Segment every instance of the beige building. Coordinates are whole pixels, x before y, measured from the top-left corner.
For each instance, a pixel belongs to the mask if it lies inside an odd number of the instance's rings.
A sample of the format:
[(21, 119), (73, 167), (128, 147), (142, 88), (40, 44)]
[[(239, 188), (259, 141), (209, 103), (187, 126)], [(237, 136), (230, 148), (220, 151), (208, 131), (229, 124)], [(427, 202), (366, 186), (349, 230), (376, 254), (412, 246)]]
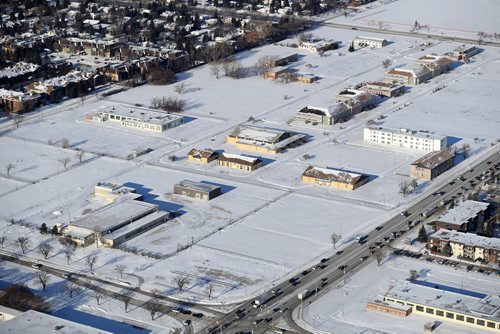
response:
[(394, 97), (399, 96), (405, 93), (405, 88), (404, 84), (398, 84), (383, 82), (370, 82), (363, 84), (359, 89), (368, 93), (381, 96)]
[(380, 145), (406, 149), (411, 149), (431, 152), (434, 151), (438, 151), (444, 149), (447, 145), (447, 137), (430, 133), (427, 131), (418, 131), (407, 129), (393, 129), (373, 126), (364, 128), (363, 140), (368, 142)]
[(309, 166), (303, 173), (301, 177), (301, 182), (340, 189), (353, 190), (367, 183), (369, 180), (368, 176), (360, 174), (338, 170), (318, 167), (313, 166)]
[(218, 160), (218, 164), (219, 166), (231, 168), (246, 171), (253, 171), (263, 166), (263, 162), (258, 158), (226, 153), (221, 153)]
[(408, 69), (398, 68), (392, 69), (387, 72), (384, 77), (384, 81), (388, 83), (408, 85), (417, 85), (432, 79), (433, 73), (428, 67), (424, 66), (420, 66), (412, 69)]
[(410, 176), (421, 180), (428, 181), (433, 179), (439, 175), (445, 172), (453, 167), (454, 154), (446, 150), (442, 150), (429, 153), (411, 163), (410, 168)]
[(183, 116), (163, 112), (159, 112), (147, 109), (139, 109), (122, 105), (112, 106), (102, 107), (95, 115), (87, 115), (85, 119), (97, 122), (104, 122), (109, 121), (118, 123), (125, 127), (152, 132), (161, 132), (178, 126), (183, 123)]
[(425, 66), (431, 70), (433, 77), (435, 77), (441, 74), (450, 70), (452, 65), (452, 60), (445, 56), (439, 56), (435, 54), (429, 54), (421, 57), (417, 59), (415, 63), (416, 65)]
[[(471, 233), (466, 233), (444, 229), (441, 229), (430, 235), (427, 247), (433, 252), (446, 255), (452, 255), (458, 258), (473, 261), (482, 261), (499, 265), (500, 263), (500, 238), (486, 237)], [(451, 254), (447, 254), (446, 250), (447, 244), (451, 250)]]
[(196, 162), (205, 163), (209, 163), (215, 160), (219, 157), (218, 153), (210, 149), (207, 149), (203, 150), (194, 148), (189, 151), (187, 156), (188, 160)]
[(474, 291), (465, 291), (459, 287), (451, 287), (434, 284), (428, 280), (425, 285), (406, 280), (400, 281), (394, 286), (389, 289), (383, 299), (384, 302), (396, 303), (403, 307), (410, 306), (412, 310), (411, 313), (430, 317), (438, 321), (449, 322), (473, 329), (490, 331), (496, 333), (500, 332), (500, 297), (496, 294), (489, 295), (478, 293)]
[(247, 125), (240, 125), (231, 132), (227, 137), (227, 142), (234, 145), (239, 149), (264, 153), (276, 154), (290, 147), (294, 147), (303, 144), (306, 140), (306, 135), (278, 129), (268, 128), (263, 128)]

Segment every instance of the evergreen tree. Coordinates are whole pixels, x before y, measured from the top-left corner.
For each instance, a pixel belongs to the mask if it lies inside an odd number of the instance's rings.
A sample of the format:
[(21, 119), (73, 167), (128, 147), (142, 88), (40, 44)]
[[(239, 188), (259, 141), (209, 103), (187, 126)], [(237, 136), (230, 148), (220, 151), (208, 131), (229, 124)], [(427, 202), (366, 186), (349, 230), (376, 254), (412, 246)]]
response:
[(354, 52), (355, 50), (353, 44), (354, 43), (351, 43), (348, 49), (348, 52)]
[(40, 233), (43, 234), (47, 234), (48, 230), (47, 225), (45, 223), (42, 223), (41, 227), (40, 225)]
[(50, 231), (52, 235), (58, 235), (59, 233), (59, 231), (56, 225), (54, 225), (51, 230), (52, 231)]
[(452, 255), (452, 249), (450, 244), (448, 241), (448, 244), (447, 242), (443, 248), (443, 254), (448, 255), (448, 256)]
[(423, 243), (427, 242), (428, 240), (427, 234), (425, 229), (423, 225), (422, 225), (419, 231), (418, 236), (418, 241), (422, 242)]

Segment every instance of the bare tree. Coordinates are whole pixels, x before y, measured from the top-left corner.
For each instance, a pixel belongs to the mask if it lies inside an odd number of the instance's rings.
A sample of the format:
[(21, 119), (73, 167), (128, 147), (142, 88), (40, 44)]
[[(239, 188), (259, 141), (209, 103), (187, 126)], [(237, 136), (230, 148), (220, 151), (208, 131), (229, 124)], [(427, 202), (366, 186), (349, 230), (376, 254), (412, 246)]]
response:
[(392, 60), (389, 58), (387, 58), (383, 60), (382, 63), (383, 67), (386, 69), (392, 64)]
[(75, 252), (75, 249), (72, 247), (67, 247), (64, 249), (64, 253), (67, 263), (68, 264), (69, 264)]
[(81, 163), (85, 154), (85, 151), (81, 150), (77, 151), (77, 152), (75, 156), (76, 158), (79, 162), (80, 163)]
[(406, 197), (410, 190), (410, 184), (408, 182), (404, 181), (399, 184), (399, 193), (403, 194), (404, 197)]
[(46, 260), (53, 249), (53, 245), (52, 247), (47, 241), (39, 246), (39, 253), (43, 255)]
[(410, 281), (414, 281), (418, 278), (418, 274), (417, 270), (413, 269), (412, 268), (409, 272), (410, 276), (409, 277)]
[(93, 292), (92, 290), (91, 296), (96, 299), (97, 304), (100, 305), (100, 300), (104, 297), (104, 293), (102, 292), (98, 286), (94, 285), (93, 287), (92, 285)]
[(50, 279), (50, 278), (47, 272), (38, 270), (34, 273), (33, 274), (34, 284), (37, 285), (41, 285), (44, 292), (46, 289), (46, 287)]
[(373, 255), (377, 261), (379, 267), (383, 259), (384, 255), (383, 251), (379, 248), (378, 248), (374, 251)]
[(120, 276), (120, 278), (123, 278), (123, 274), (127, 266), (123, 264), (119, 264), (115, 266), (114, 269)]
[(65, 170), (67, 167), (67, 165), (70, 161), (70, 159), (66, 157), (67, 158), (58, 159), (58, 160), (63, 166)]
[(336, 248), (336, 244), (341, 240), (342, 236), (338, 234), (334, 233), (332, 233), (331, 236), (331, 241), (334, 248), (334, 249)]
[(266, 72), (267, 72), (273, 67), (274, 67), (276, 61), (276, 57), (268, 56), (264, 56), (259, 59), (255, 66), (256, 69), (258, 74), (264, 77), (266, 76)]
[(464, 143), (463, 145), (462, 143), (461, 149), (460, 151), (464, 158), (468, 158), (470, 155), (470, 145), (466, 143)]
[(3, 235), (1, 236), (0, 237), (0, 244), (1, 248), (4, 248), (4, 245), (7, 239), (8, 238), (4, 235)]
[(98, 256), (88, 256), (86, 259), (86, 263), (90, 270), (91, 271), (93, 271), (93, 268), (98, 258)]
[(78, 292), (79, 290), (80, 292), (80, 287), (76, 284), (71, 282), (67, 282), (65, 285), (65, 288), (68, 292), (70, 296), (70, 298), (73, 298), (73, 294)]
[(217, 79), (219, 79), (222, 71), (221, 64), (217, 62), (214, 62), (210, 64), (210, 71), (211, 75), (215, 77)]
[(144, 304), (144, 309), (145, 309), (150, 312), (151, 318), (153, 320), (154, 320), (156, 313), (160, 311), (161, 307), (161, 306), (157, 301), (151, 300)]
[(120, 297), (119, 298), (123, 301), (124, 305), (125, 311), (128, 312), (128, 307), (132, 299), (132, 296), (130, 291), (124, 291)]
[(53, 141), (50, 137), (47, 141), (47, 144), (51, 146), (52, 144), (53, 146)]
[(412, 179), (409, 184), (409, 185), (412, 189), (412, 191), (415, 191), (417, 189), (418, 185), (418, 183), (416, 179)]
[(185, 276), (180, 276), (180, 275), (173, 278), (173, 282), (176, 284), (179, 289), (179, 292), (182, 292), (183, 289), (186, 285), (190, 283), (190, 279), (189, 278)]
[(183, 83), (181, 83), (174, 86), (174, 91), (179, 94), (182, 94), (185, 90), (185, 84)]
[(69, 147), (70, 145), (69, 140), (66, 138), (62, 138), (60, 142), (62, 148), (65, 149)]
[(16, 243), (19, 248), (21, 248), (23, 254), (25, 254), (27, 249), (31, 246), (31, 242), (29, 238), (24, 236), (20, 236), (16, 239)]
[(13, 168), (15, 168), (15, 165), (12, 163), (8, 163), (10, 164), (7, 164), (5, 168), (6, 170), (7, 176), (10, 176), (10, 173)]
[(16, 128), (20, 128), (19, 127), (23, 121), (24, 119), (25, 118), (21, 115), (15, 115), (17, 116), (13, 117), (13, 120), (16, 126)]
[(209, 299), (210, 300), (215, 288), (215, 286), (211, 281), (205, 288), (205, 292), (207, 295)]

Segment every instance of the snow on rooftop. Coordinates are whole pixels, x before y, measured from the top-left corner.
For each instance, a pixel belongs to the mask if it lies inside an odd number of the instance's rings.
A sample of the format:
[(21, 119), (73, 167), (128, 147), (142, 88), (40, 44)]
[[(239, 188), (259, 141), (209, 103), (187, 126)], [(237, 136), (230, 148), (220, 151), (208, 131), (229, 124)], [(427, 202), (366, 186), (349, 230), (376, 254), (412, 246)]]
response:
[(176, 184), (176, 186), (192, 189), (205, 192), (209, 192), (221, 187), (218, 186), (206, 183), (192, 181), (190, 180), (183, 180)]
[(376, 131), (381, 131), (388, 132), (394, 135), (400, 134), (403, 135), (407, 135), (413, 137), (428, 139), (441, 140), (445, 139), (447, 136), (440, 135), (432, 133), (429, 133), (429, 131), (425, 131), (419, 130), (420, 131), (413, 130), (406, 128), (399, 128), (399, 129), (377, 126), (369, 126), (368, 129)]
[(480, 212), (487, 209), (489, 205), (489, 203), (480, 202), (471, 200), (467, 200), (450, 210), (445, 214), (438, 219), (438, 221), (446, 223), (457, 224), (461, 224), (466, 222), (470, 219), (474, 218)]
[(258, 141), (269, 143), (275, 143), (279, 138), (281, 136), (285, 133), (285, 131), (276, 129), (266, 128), (261, 128), (253, 126), (245, 126), (243, 125), (238, 127), (232, 132), (231, 136), (237, 137), (241, 139), (253, 140)]
[(233, 159), (242, 160), (247, 162), (253, 164), (259, 160), (258, 158), (245, 156), (241, 155), (226, 153), (221, 153), (221, 157), (222, 156), (228, 159)]
[(104, 113), (129, 117), (142, 122), (152, 123), (161, 125), (169, 123), (183, 117), (179, 115), (173, 114), (169, 114), (165, 112), (160, 112), (153, 110), (144, 108), (140, 108), (132, 107), (120, 104), (115, 105), (107, 106), (102, 106), (98, 108), (98, 114), (102, 114)]
[(35, 64), (23, 62), (17, 62), (17, 63), (11, 66), (4, 68), (0, 71), (0, 78), (5, 77), (9, 78), (33, 72), (39, 68), (40, 66)]
[(448, 240), (452, 242), (470, 246), (479, 247), (485, 249), (489, 249), (500, 250), (500, 238), (493, 238), (482, 236), (472, 233), (464, 233), (462, 232), (444, 229), (441, 229), (429, 236), (433, 238), (438, 238), (442, 240)]

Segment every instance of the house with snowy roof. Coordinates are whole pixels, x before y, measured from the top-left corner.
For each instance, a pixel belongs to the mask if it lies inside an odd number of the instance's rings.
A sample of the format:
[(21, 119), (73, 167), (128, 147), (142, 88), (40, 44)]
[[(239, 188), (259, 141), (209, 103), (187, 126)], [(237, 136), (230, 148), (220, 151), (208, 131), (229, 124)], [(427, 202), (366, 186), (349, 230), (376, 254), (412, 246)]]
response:
[(437, 151), (431, 152), (420, 158), (416, 160), (410, 164), (410, 176), (422, 180), (427, 181), (431, 180), (441, 174), (453, 167), (454, 154), (446, 150)]
[(26, 93), (4, 89), (0, 89), (0, 108), (6, 112), (11, 113), (22, 113), (32, 111), (37, 107), (40, 101), (41, 96), (39, 94), (31, 93)]
[(426, 66), (419, 66), (412, 69), (396, 68), (387, 71), (384, 77), (383, 81), (390, 83), (397, 83), (407, 85), (417, 85), (432, 79), (434, 73)]
[(231, 168), (240, 170), (245, 171), (253, 171), (263, 166), (263, 161), (257, 158), (253, 157), (246, 156), (227, 153), (222, 153), (219, 155), (218, 164), (219, 166)]
[(303, 173), (301, 177), (301, 182), (317, 185), (336, 188), (339, 189), (354, 190), (365, 184), (369, 181), (369, 177), (366, 175), (334, 169), (317, 167), (310, 165)]
[(193, 148), (187, 153), (188, 160), (196, 162), (205, 163), (209, 163), (215, 160), (219, 157), (218, 153), (210, 149), (201, 149)]
[(470, 200), (466, 200), (448, 211), (434, 222), (434, 229), (437, 231), (441, 229), (445, 229), (466, 232), (475, 232), (481, 224), (493, 217), (495, 214), (495, 209), (491, 203)]

